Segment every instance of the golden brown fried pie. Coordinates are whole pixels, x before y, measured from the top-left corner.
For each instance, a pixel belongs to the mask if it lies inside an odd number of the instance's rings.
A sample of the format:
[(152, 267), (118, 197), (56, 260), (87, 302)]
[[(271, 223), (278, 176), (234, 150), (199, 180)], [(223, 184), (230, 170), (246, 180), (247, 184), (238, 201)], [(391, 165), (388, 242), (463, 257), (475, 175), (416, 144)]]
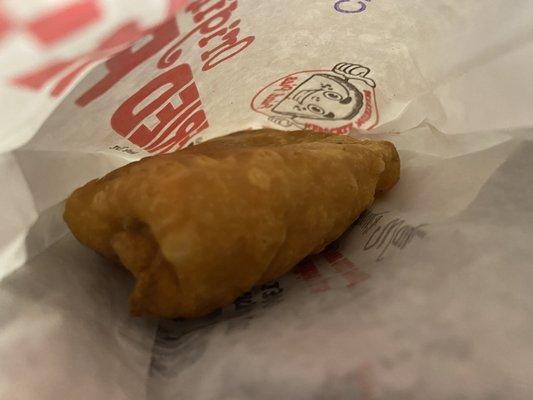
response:
[(167, 317), (199, 317), (227, 305), (254, 286), (280, 277), (308, 255), (320, 252), (327, 244), (338, 238), (373, 201), (376, 194), (390, 189), (399, 179), (399, 158), (393, 144), (381, 141), (360, 141), (349, 137), (303, 131), (285, 132), (267, 129), (237, 133), (216, 139), (170, 154), (149, 157), (116, 170), (76, 190), (67, 201), (64, 218), (73, 233), (81, 242), (110, 259), (118, 261), (136, 277), (136, 285), (130, 300), (133, 314), (151, 314)]

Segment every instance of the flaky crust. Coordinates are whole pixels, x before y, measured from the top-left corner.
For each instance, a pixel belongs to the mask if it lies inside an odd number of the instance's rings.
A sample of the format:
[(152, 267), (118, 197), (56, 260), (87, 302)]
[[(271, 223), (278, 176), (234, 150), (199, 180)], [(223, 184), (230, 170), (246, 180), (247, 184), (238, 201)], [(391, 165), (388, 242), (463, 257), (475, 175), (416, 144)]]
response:
[(393, 144), (381, 141), (359, 141), (348, 137), (303, 131), (282, 133), (271, 129), (248, 132), (239, 132), (170, 154), (149, 157), (116, 170), (76, 190), (67, 201), (64, 218), (78, 240), (105, 256), (124, 265), (136, 277), (136, 285), (130, 300), (131, 310), (134, 314), (152, 314), (167, 317), (198, 317), (229, 304), (253, 286), (280, 277), (307, 255), (319, 252), (329, 243), (339, 237), (361, 213), (372, 204), (375, 194), (389, 189), (399, 180), (399, 158)]

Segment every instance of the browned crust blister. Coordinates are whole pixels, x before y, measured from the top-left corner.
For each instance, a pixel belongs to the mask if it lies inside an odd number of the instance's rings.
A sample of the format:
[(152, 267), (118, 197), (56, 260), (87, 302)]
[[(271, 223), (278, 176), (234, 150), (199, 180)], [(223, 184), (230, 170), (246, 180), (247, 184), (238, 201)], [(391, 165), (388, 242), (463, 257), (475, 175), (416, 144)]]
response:
[(74, 234), (81, 242), (107, 257), (121, 262), (136, 277), (136, 285), (131, 298), (131, 311), (136, 314), (152, 314), (167, 317), (198, 317), (229, 304), (253, 286), (280, 277), (307, 255), (321, 251), (326, 245), (340, 236), (373, 201), (376, 194), (390, 189), (399, 179), (399, 158), (393, 144), (381, 141), (359, 141), (348, 137), (309, 132), (281, 132), (268, 129), (250, 132), (239, 132), (170, 154), (149, 157), (121, 168), (76, 190), (66, 202), (65, 220)]

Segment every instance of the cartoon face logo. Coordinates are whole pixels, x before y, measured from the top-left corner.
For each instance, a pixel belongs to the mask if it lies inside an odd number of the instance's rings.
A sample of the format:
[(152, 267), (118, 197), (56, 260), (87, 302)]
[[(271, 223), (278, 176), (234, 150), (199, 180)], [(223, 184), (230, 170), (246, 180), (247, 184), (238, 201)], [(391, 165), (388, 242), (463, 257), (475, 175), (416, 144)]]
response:
[(370, 129), (378, 123), (378, 117), (374, 92), (375, 82), (368, 77), (369, 69), (356, 64), (340, 63), (333, 68), (333, 73), (329, 71), (306, 71), (293, 74), (278, 80), (260, 91), (254, 98), (252, 102), (252, 108), (256, 111), (268, 116), (269, 121), (280, 125), (285, 128), (294, 127), (294, 129), (309, 129), (339, 133), (346, 133), (353, 128)]
[(312, 119), (326, 119), (333, 120), (352, 119), (359, 111), (363, 102), (363, 97), (361, 93), (354, 85), (335, 76), (326, 74), (314, 74), (300, 85), (276, 106), (271, 111), (280, 114)]

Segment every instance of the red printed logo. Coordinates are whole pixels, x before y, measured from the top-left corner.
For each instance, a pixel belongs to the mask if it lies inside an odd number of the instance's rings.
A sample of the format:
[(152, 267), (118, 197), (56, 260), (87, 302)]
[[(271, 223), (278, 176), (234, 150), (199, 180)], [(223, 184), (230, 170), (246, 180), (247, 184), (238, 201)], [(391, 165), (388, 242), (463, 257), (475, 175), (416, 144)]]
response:
[[(114, 56), (105, 63), (107, 74), (75, 101), (79, 106), (84, 107), (102, 96), (127, 74), (173, 42), (156, 64), (161, 73), (134, 93), (116, 109), (111, 118), (111, 126), (118, 133), (139, 147), (151, 153), (168, 153), (185, 147), (197, 140), (195, 136), (206, 129), (209, 125), (189, 63), (177, 64), (182, 55), (184, 44), (196, 35), (200, 36), (196, 43), (202, 51), (200, 56), (202, 63), (202, 72), (208, 71), (245, 50), (255, 40), (254, 36), (241, 37), (240, 19), (233, 20), (233, 13), (237, 8), (238, 4), (236, 0), (221, 0), (217, 2), (210, 0), (197, 0), (189, 3), (185, 9), (185, 14), (191, 14), (195, 26), (187, 32), (181, 32), (173, 18), (153, 29), (148, 41), (144, 45), (126, 49)], [(113, 148), (124, 152), (122, 147)], [(171, 4), (181, 3), (177, 0)]]
[[(241, 20), (233, 14), (238, 8), (238, 0), (169, 0), (168, 13), (172, 15), (175, 10), (185, 6), (184, 14), (193, 17), (186, 32), (179, 29), (176, 18), (172, 17), (150, 29), (143, 29), (134, 22), (126, 24), (107, 38), (94, 50), (76, 58), (54, 61), (28, 73), (16, 76), (11, 81), (17, 85), (37, 90), (43, 88), (54, 78), (62, 77), (51, 90), (51, 96), (59, 96), (87, 66), (99, 60), (105, 59), (98, 79), (74, 100), (79, 107), (86, 107), (98, 101), (128, 74), (164, 50), (154, 67), (158, 70), (157, 75), (134, 90), (113, 112), (109, 122), (114, 131), (132, 143), (150, 153), (167, 153), (183, 148), (200, 139), (195, 137), (209, 125), (189, 63), (181, 61), (184, 45), (197, 46), (200, 50), (201, 72), (208, 72), (241, 53), (255, 41), (255, 35), (245, 36), (240, 26)], [(135, 155), (136, 150), (117, 145), (110, 148)]]
[(99, 0), (72, 0), (62, 5), (53, 7), (49, 9), (45, 12), (34, 17), (26, 20), (9, 15), (6, 9), (0, 9), (0, 38), (8, 32), (23, 33), (37, 40), (41, 45), (48, 46), (52, 46), (66, 39), (92, 25), (99, 21), (102, 17), (102, 12), (99, 4)]
[[(124, 62), (124, 55), (135, 41), (144, 36), (147, 42), (155, 48), (155, 52), (160, 51), (159, 42), (164, 48), (178, 33), (175, 18), (175, 13), (186, 5), (186, 0), (168, 0), (167, 15), (170, 19), (151, 29), (143, 28), (139, 22), (133, 20), (124, 22), (102, 37), (93, 49), (68, 58), (54, 59), (43, 65), (37, 66), (30, 70), (18, 74), (11, 78), (11, 83), (18, 86), (37, 91), (52, 83), (49, 93), (53, 98), (63, 94), (71, 85), (90, 65), (117, 54), (118, 59)], [(42, 44), (50, 46), (68, 38), (72, 35), (95, 23), (103, 16), (99, 4), (100, 0), (72, 0), (61, 8), (57, 8), (40, 15), (29, 21), (18, 21), (12, 18), (0, 8), (0, 38), (10, 31), (22, 30), (36, 38)], [(152, 55), (146, 45), (142, 50), (135, 55), (142, 60)], [(170, 34), (169, 42), (150, 40), (153, 36), (161, 37)]]
[(342, 62), (338, 64), (331, 70), (318, 70), (297, 72), (282, 78), (272, 83), (260, 91), (253, 99), (251, 105), (252, 109), (267, 116), (269, 120), (285, 128), (304, 129), (342, 134), (346, 134), (353, 128), (370, 130), (378, 124), (379, 118), (374, 89), (376, 85), (373, 79), (369, 78), (370, 69), (360, 65)]
[(70, 86), (90, 65), (115, 53), (127, 46), (140, 37), (147, 31), (134, 21), (129, 21), (118, 27), (109, 34), (102, 38), (100, 42), (95, 49), (71, 58), (56, 59), (35, 68), (31, 70), (17, 75), (12, 78), (11, 82), (16, 85), (37, 91), (42, 89), (52, 82), (53, 84), (50, 90), (50, 95), (56, 97), (64, 93)]
[[(131, 142), (151, 153), (167, 153), (184, 147), (197, 134), (208, 127), (208, 121), (202, 106), (189, 64), (184, 63), (166, 71), (149, 82), (130, 97), (116, 110), (111, 119), (111, 125), (116, 132), (125, 137)], [(158, 98), (153, 99), (154, 93), (161, 93)], [(147, 102), (150, 97), (154, 100)]]

